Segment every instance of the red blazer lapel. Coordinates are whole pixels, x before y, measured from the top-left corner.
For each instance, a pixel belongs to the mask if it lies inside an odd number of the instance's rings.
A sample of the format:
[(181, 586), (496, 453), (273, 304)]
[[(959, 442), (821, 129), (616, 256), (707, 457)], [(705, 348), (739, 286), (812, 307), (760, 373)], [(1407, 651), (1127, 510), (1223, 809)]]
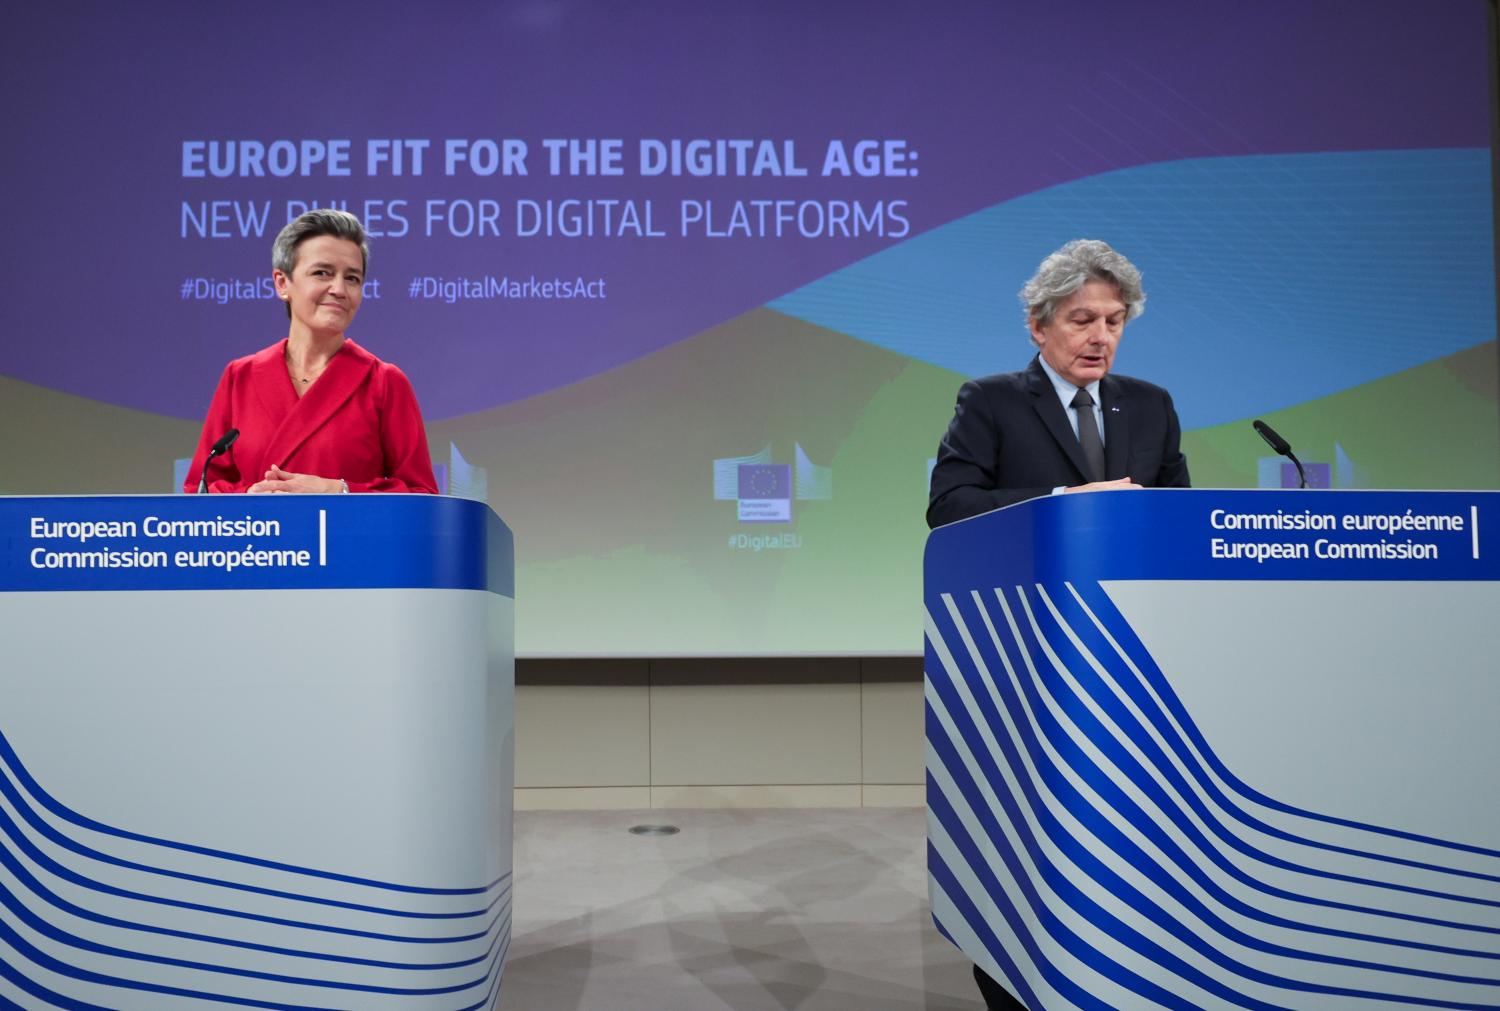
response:
[(270, 441), (266, 455), (266, 463), (293, 470), (288, 462), (297, 449), (347, 402), (365, 380), (373, 367), (375, 358), (347, 338), (340, 350), (330, 361), (323, 373), (300, 400), (296, 400), (283, 360), (276, 361), (283, 374), (281, 379), (289, 397), (297, 401), (287, 413)]
[[(255, 354), (251, 360), (249, 374), (255, 402), (265, 420), (266, 427), (274, 432), (272, 441), (265, 444), (267, 451), (285, 426), (298, 401), (285, 365), (285, 347), (288, 342), (284, 339)], [(266, 452), (258, 459), (247, 458), (240, 462), (242, 475), (252, 481), (258, 480), (273, 462), (279, 462)]]

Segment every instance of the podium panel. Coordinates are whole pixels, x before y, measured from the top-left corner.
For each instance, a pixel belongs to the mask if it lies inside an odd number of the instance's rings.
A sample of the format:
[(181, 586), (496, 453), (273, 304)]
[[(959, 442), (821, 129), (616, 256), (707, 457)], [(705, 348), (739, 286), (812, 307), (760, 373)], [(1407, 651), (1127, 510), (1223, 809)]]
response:
[(1214, 1008), (1500, 1008), (1500, 737), (1493, 729), (1500, 702), (1500, 494), (1490, 493), (1155, 491), (1046, 497), (941, 528), (929, 536), (924, 573), (929, 892), (938, 929), (1031, 1009)]
[(0, 497), (0, 1005), (157, 1010), (200, 1006), (489, 1009), (498, 995), (511, 926), (513, 739), (513, 555), (510, 531), (481, 503), (435, 496)]

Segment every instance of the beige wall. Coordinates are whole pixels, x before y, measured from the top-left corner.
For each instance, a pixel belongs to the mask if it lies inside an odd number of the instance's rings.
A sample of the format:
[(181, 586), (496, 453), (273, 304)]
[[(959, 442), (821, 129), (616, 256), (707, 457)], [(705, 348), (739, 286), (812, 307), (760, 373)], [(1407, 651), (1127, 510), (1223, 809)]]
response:
[(923, 739), (921, 661), (915, 658), (721, 659), (651, 660), (522, 660), (517, 663), (516, 724), (516, 805), (520, 808), (614, 808), (752, 806), (920, 806), (923, 802)]
[[(0, 376), (0, 472), (0, 494), (48, 495), (59, 494), (164, 494), (173, 491), (172, 460), (193, 455), (202, 424), (114, 406)], [(211, 389), (203, 392), (205, 409)]]

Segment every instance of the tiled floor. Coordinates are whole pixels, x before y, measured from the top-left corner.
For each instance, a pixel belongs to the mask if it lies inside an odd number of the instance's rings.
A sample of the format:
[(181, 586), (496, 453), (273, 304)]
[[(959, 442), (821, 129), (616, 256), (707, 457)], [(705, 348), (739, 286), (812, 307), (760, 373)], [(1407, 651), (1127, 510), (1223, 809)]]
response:
[[(934, 930), (926, 905), (924, 812), (914, 809), (590, 812), (517, 812), (515, 835), (515, 921), (499, 1006), (504, 1011), (714, 1011), (725, 1008), (824, 1011), (880, 1011), (981, 1008), (968, 961)], [(658, 838), (630, 835), (627, 828), (644, 823), (678, 825), (680, 834)]]

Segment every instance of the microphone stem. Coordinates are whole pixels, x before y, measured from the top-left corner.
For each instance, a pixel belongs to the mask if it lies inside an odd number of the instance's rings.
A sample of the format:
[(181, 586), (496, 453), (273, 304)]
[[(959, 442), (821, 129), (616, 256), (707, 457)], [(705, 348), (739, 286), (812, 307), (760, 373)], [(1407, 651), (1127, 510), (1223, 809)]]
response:
[[(1303, 482), (1297, 486), (1301, 489), (1308, 486), (1308, 472), (1302, 469), (1302, 462), (1289, 446), (1287, 448), (1287, 458), (1298, 465), (1298, 479)], [(204, 471), (207, 471), (208, 467), (207, 463), (204, 463)]]
[(207, 476), (210, 463), (218, 454), (212, 451), (205, 460), (200, 478), (200, 482), (198, 494), (208, 494), (208, 485)]

